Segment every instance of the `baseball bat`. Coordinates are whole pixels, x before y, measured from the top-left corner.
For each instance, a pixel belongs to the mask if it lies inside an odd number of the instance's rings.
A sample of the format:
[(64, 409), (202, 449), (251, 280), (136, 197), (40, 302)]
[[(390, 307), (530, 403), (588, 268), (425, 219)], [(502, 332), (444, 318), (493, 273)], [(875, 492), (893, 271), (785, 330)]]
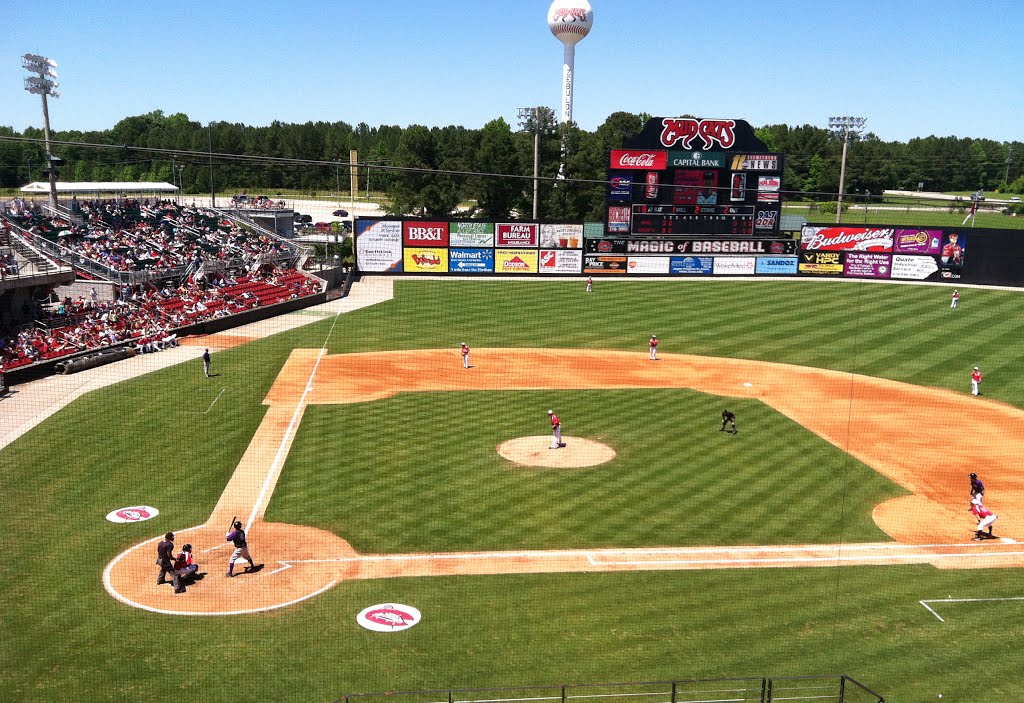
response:
[(229, 525), (229, 534), (234, 527), (234, 524), (238, 516), (234, 516), (231, 520), (230, 524)]

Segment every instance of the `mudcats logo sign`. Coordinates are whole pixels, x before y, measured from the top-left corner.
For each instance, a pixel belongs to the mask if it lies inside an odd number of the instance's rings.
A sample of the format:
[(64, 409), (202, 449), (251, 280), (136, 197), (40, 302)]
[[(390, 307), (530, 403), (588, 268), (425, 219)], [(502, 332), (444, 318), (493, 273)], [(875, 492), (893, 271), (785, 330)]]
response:
[(420, 611), (414, 607), (400, 604), (379, 604), (364, 609), (357, 616), (357, 623), (366, 629), (377, 632), (395, 632), (408, 629), (419, 623), (421, 619)]
[(703, 143), (702, 149), (709, 149), (716, 145), (728, 150), (735, 142), (735, 120), (715, 119), (698, 120), (691, 118), (663, 118), (660, 141), (663, 146), (668, 147), (674, 146), (678, 141), (684, 149), (693, 149), (693, 140), (699, 137)]
[(111, 522), (118, 523), (129, 523), (145, 521), (159, 515), (159, 510), (150, 506), (133, 506), (112, 511), (106, 515), (106, 519)]

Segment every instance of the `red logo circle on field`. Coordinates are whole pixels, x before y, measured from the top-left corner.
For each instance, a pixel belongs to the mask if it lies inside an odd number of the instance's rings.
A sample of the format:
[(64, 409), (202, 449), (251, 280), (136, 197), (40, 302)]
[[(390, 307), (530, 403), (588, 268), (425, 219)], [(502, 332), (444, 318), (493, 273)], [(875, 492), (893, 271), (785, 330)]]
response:
[(422, 619), (419, 610), (411, 606), (399, 604), (378, 604), (365, 609), (357, 615), (357, 622), (363, 627), (370, 630), (380, 632), (394, 632), (407, 629), (417, 624)]
[(159, 510), (150, 506), (133, 506), (116, 510), (111, 512), (106, 515), (106, 519), (111, 522), (118, 523), (128, 523), (141, 522), (153, 518), (159, 514)]

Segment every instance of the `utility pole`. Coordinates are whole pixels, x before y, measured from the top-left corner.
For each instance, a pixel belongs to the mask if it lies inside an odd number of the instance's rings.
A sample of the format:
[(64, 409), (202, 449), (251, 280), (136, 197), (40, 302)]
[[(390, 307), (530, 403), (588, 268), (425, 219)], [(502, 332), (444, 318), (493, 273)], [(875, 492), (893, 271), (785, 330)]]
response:
[(841, 222), (843, 194), (845, 183), (845, 175), (848, 146), (851, 135), (859, 135), (862, 131), (867, 118), (847, 116), (834, 116), (829, 118), (829, 129), (843, 139), (843, 146), (839, 187), (836, 220), (836, 225)]
[(534, 219), (537, 219), (537, 198), (539, 182), (538, 175), (541, 165), (541, 107), (520, 107), (517, 112), (519, 123), (523, 130), (534, 133)]
[(211, 192), (211, 208), (216, 208), (215, 195), (214, 175), (213, 160), (212, 133), (212, 120), (208, 126), (209, 148), (209, 172)]
[(57, 63), (49, 58), (32, 54), (25, 54), (22, 58), (23, 68), (33, 75), (24, 79), (24, 87), (29, 93), (41, 95), (44, 120), (44, 135), (47, 166), (45, 170), (48, 175), (49, 183), (49, 205), (52, 211), (56, 211), (57, 203), (57, 189), (56, 184), (58, 173), (57, 167), (64, 162), (52, 154), (47, 95), (57, 99), (60, 95), (56, 90), (59, 84), (54, 79), (58, 77), (55, 70)]
[(1010, 165), (1012, 161), (1013, 149), (1012, 143), (1008, 148), (1006, 160), (1006, 170), (1004, 176), (1004, 184), (1008, 185), (1009, 181), (1008, 178)]

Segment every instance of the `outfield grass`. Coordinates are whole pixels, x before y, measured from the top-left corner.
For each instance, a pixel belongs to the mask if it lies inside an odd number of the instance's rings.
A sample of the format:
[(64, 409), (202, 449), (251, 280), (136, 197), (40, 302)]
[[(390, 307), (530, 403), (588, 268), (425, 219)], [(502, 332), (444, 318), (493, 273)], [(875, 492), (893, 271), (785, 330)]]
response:
[[(330, 700), (341, 692), (700, 677), (847, 673), (898, 701), (967, 701), (1024, 699), (1019, 651), (1024, 643), (1024, 602), (952, 604), (943, 624), (917, 604), (921, 598), (1019, 596), (1017, 570), (942, 571), (925, 566), (423, 578), (344, 583), (300, 606), (255, 616), (189, 619), (145, 613), (115, 602), (102, 590), (101, 573), (109, 559), (142, 539), (206, 519), (265, 412), (261, 400), (293, 347), (321, 347), (331, 319), (216, 355), (222, 401), (207, 415), (196, 413), (205, 382), (196, 366), (176, 367), (88, 394), (0, 453), (0, 700), (7, 701), (135, 701), (169, 696), (197, 700)], [(365, 548), (384, 551), (526, 545), (699, 542), (701, 525), (722, 525), (706, 542), (740, 540), (754, 530), (767, 541), (830, 539), (830, 530), (851, 541), (878, 537), (864, 515), (870, 502), (899, 490), (828, 447), (804, 442), (802, 430), (753, 400), (739, 406), (741, 432), (735, 439), (717, 432), (720, 399), (684, 390), (407, 394), (373, 404), (309, 408), (268, 515), (333, 529)], [(398, 281), (395, 301), (340, 317), (329, 345), (331, 353), (470, 345), (632, 349), (645, 355), (648, 335), (657, 333), (665, 351), (760, 359), (851, 371), (965, 392), (971, 365), (986, 371), (987, 397), (1024, 407), (1024, 387), (1015, 356), (1024, 326), (1017, 293), (967, 289), (956, 312), (949, 309), (949, 288), (824, 281), (599, 281), (589, 296), (579, 283), (543, 281)], [(535, 408), (556, 403), (572, 408), (566, 432), (610, 437), (624, 452), (608, 465), (572, 472), (510, 472), (491, 452), (510, 424), (529, 435)], [(354, 614), (367, 605), (392, 601), (413, 604), (425, 614), (421, 625), (394, 637), (358, 628)], [(158, 506), (162, 515), (142, 525), (112, 525), (102, 519), (107, 510), (139, 502)], [(792, 443), (849, 469), (845, 479), (788, 450)], [(747, 445), (745, 419), (773, 428), (767, 447)], [(775, 488), (797, 480), (799, 500), (782, 501)], [(773, 471), (728, 464), (755, 455)], [(635, 449), (624, 438), (648, 426), (655, 428)], [(840, 518), (827, 507), (842, 496), (848, 501)], [(440, 505), (414, 505), (432, 489)], [(646, 423), (632, 404), (656, 408)], [(395, 499), (415, 515), (386, 509)], [(804, 519), (811, 534), (797, 536)], [(597, 504), (616, 508), (600, 516)]]

